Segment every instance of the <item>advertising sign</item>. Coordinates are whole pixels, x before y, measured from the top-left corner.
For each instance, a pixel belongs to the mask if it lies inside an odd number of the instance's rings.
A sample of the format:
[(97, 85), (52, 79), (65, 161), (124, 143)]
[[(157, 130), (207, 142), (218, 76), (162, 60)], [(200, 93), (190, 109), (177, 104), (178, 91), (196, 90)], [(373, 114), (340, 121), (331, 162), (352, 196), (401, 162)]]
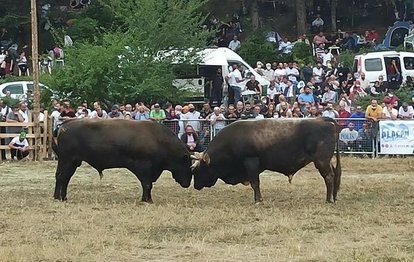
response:
[(379, 121), (379, 133), (380, 145), (379, 154), (399, 154), (410, 155), (414, 154), (414, 121)]

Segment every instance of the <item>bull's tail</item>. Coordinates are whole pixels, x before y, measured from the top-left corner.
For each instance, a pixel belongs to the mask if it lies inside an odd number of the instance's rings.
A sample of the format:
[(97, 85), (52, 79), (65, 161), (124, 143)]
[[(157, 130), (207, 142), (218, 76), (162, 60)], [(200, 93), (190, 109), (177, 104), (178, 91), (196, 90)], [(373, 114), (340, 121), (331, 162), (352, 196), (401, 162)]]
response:
[(332, 164), (332, 168), (334, 173), (334, 200), (336, 200), (337, 193), (339, 192), (341, 181), (341, 174), (342, 174), (340, 158), (339, 141), (339, 137), (337, 137), (336, 140), (336, 164), (335, 168)]

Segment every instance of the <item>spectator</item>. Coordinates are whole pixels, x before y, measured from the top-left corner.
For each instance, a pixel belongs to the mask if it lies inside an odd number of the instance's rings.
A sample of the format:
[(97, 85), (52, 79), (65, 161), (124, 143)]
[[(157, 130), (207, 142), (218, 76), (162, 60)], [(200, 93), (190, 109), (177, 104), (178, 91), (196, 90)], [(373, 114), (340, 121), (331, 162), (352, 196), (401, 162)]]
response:
[(329, 62), (333, 60), (334, 58), (334, 56), (330, 53), (328, 49), (324, 49), (324, 53), (320, 55), (320, 57), (322, 61), (322, 65), (325, 67), (327, 67), (328, 63)]
[(246, 102), (245, 105), (245, 107), (242, 113), (241, 114), (240, 118), (242, 119), (246, 119), (255, 118), (255, 116), (253, 110), (251, 110), (251, 104), (248, 102)]
[(112, 119), (123, 119), (123, 114), (120, 112), (119, 107), (118, 105), (113, 105), (111, 109), (111, 111), (112, 112), (108, 113), (107, 118)]
[(321, 14), (317, 14), (317, 16), (315, 20), (313, 20), (311, 26), (312, 24), (312, 32), (317, 33), (321, 32), (322, 31), (323, 31), (324, 22), (320, 15)]
[(271, 80), (269, 86), (268, 86), (266, 95), (270, 102), (276, 101), (275, 100), (281, 92), (278, 85), (277, 85), (275, 80)]
[(414, 111), (413, 107), (408, 105), (405, 101), (399, 109), (398, 114), (398, 118), (404, 120), (411, 120), (413, 119)]
[(107, 119), (107, 112), (104, 110), (99, 106), (95, 108), (95, 110), (91, 112), (90, 118), (93, 119)]
[(257, 61), (256, 66), (256, 68), (254, 69), (259, 75), (263, 76), (264, 74), (263, 63), (261, 61)]
[(365, 115), (366, 118), (372, 121), (372, 134), (374, 138), (376, 137), (378, 130), (378, 121), (382, 118), (383, 112), (383, 110), (381, 106), (379, 105), (378, 104), (377, 100), (373, 99), (372, 101), (371, 99), (371, 104), (367, 107)]
[(367, 93), (370, 91), (370, 83), (366, 78), (366, 76), (364, 72), (362, 72), (361, 71), (360, 76), (358, 80), (360, 84), (362, 89)]
[(133, 120), (131, 114), (132, 116), (131, 112), (127, 111), (124, 111), (123, 116), (124, 119), (127, 120)]
[(212, 125), (214, 129), (216, 134), (222, 129), (224, 128), (226, 123), (225, 122), (226, 118), (224, 116), (220, 111), (220, 109), (219, 107), (215, 107), (213, 111), (213, 113), (210, 118), (211, 125)]
[(315, 83), (320, 86), (321, 85), (323, 81), (323, 77), (325, 76), (325, 73), (322, 67), (322, 63), (321, 62), (317, 62), (316, 68), (315, 66), (312, 71), (313, 72), (313, 76), (315, 80)]
[(216, 72), (216, 75), (214, 75), (211, 82), (210, 83), (210, 97), (211, 102), (218, 104), (220, 104), (222, 100), (223, 94), (223, 89), (224, 79), (222, 73), (221, 68), (218, 68)]
[(292, 112), (289, 107), (289, 104), (286, 102), (284, 101), (280, 103), (280, 108), (279, 106), (278, 114), (280, 118), (292, 118)]
[(374, 84), (374, 85), (371, 89), (371, 94), (376, 95), (382, 94), (383, 93), (388, 90), (388, 83), (386, 82), (384, 82), (384, 78), (381, 74), (378, 79)]
[(304, 92), (298, 96), (298, 102), (300, 106), (301, 111), (304, 112), (305, 108), (305, 106), (307, 103), (311, 105), (313, 105), (315, 104), (315, 100), (313, 95), (309, 86), (305, 86), (304, 88)]
[(255, 119), (264, 119), (264, 117), (261, 113), (260, 114), (261, 110), (260, 106), (255, 106), (254, 109), (254, 113)]
[(277, 67), (274, 71), (274, 77), (276, 78), (283, 77), (287, 76), (286, 71), (283, 65), (283, 63), (279, 63)]
[(313, 74), (312, 63), (308, 62), (304, 68), (303, 67), (302, 71), (303, 76), (305, 83), (311, 82), (310, 81), (313, 76)]
[(28, 123), (29, 121), (29, 111), (27, 105), (27, 103), (25, 102), (21, 102), (18, 104), (19, 110), (19, 114), (23, 117), (23, 121), (24, 123)]
[(316, 106), (311, 106), (309, 113), (307, 116), (309, 118), (315, 118), (320, 117), (320, 114)]
[(191, 125), (196, 132), (199, 132), (200, 130), (200, 122), (197, 120), (199, 120), (201, 115), (200, 112), (196, 111), (194, 106), (193, 104), (189, 104), (188, 107), (188, 112), (183, 115), (181, 119), (184, 120), (184, 125)]
[(224, 115), (227, 120), (231, 120), (233, 121), (238, 119), (239, 117), (233, 105), (229, 105), (228, 109), (226, 113)]
[(337, 93), (335, 91), (331, 90), (329, 86), (325, 86), (325, 92), (322, 97), (322, 102), (325, 103), (335, 103), (337, 98)]
[(351, 101), (358, 97), (362, 97), (367, 96), (367, 94), (363, 89), (360, 84), (359, 80), (356, 80), (351, 88), (350, 87), (350, 92), (349, 97)]
[(214, 111), (212, 111), (209, 103), (205, 103), (204, 102), (203, 107), (200, 113), (200, 118), (203, 119), (208, 119), (208, 118), (212, 113)]
[(269, 63), (267, 63), (266, 66), (266, 68), (263, 73), (264, 77), (269, 81), (272, 81), (274, 78), (274, 70), (272, 69), (272, 65)]
[(282, 42), (280, 42), (278, 49), (281, 53), (286, 54), (288, 54), (292, 52), (293, 45), (292, 44), (288, 39), (288, 38), (285, 37)]
[(372, 130), (370, 127), (369, 123), (363, 121), (362, 126), (358, 131), (357, 145), (359, 151), (363, 151), (367, 152), (372, 151), (372, 143), (373, 145), (372, 138), (373, 140)]
[(340, 143), (339, 143), (341, 151), (342, 150), (355, 151), (357, 148), (358, 131), (354, 129), (354, 123), (350, 122), (347, 128), (343, 128), (340, 133), (339, 136)]
[(236, 112), (234, 112), (238, 115), (237, 116), (238, 119), (242, 117), (241, 116), (244, 110), (244, 107), (243, 102), (239, 101), (238, 103), (237, 101), (236, 108)]
[(246, 89), (251, 91), (255, 91), (256, 93), (256, 94), (260, 95), (262, 92), (262, 88), (259, 82), (256, 80), (254, 75), (252, 74), (250, 75), (250, 79), (246, 84)]
[(391, 103), (387, 103), (385, 107), (383, 108), (382, 113), (382, 118), (385, 119), (393, 120), (397, 120), (398, 114), (398, 110), (394, 109), (392, 104)]
[(153, 110), (151, 110), (149, 117), (149, 119), (154, 121), (160, 123), (164, 120), (166, 119), (166, 115), (164, 110), (159, 107), (161, 106), (157, 103), (153, 105)]
[(328, 117), (334, 119), (339, 117), (337, 116), (339, 116), (337, 111), (335, 109), (334, 111), (333, 104), (331, 103), (327, 103), (327, 104), (324, 111), (322, 113), (322, 117)]
[(182, 113), (183, 107), (180, 105), (176, 105), (175, 107), (175, 111), (176, 117), (179, 121), (178, 122), (178, 128), (177, 132), (180, 139), (181, 137), (181, 135), (185, 132), (184, 128), (184, 124), (182, 120), (183, 116), (183, 111)]
[(386, 69), (387, 75), (387, 79), (390, 81), (394, 81), (398, 82), (399, 81), (401, 76), (399, 70), (397, 66), (396, 61), (395, 59), (391, 60), (387, 65)]
[(270, 103), (268, 106), (266, 111), (264, 115), (264, 118), (276, 118), (278, 117), (277, 113), (275, 109), (275, 105), (274, 103)]
[(181, 135), (181, 141), (186, 145), (187, 149), (191, 152), (200, 152), (201, 150), (200, 139), (199, 141), (198, 136), (191, 125), (187, 125), (185, 129), (185, 133)]
[(229, 103), (237, 103), (241, 98), (241, 94), (243, 87), (244, 89), (244, 83), (243, 85), (244, 80), (242, 77), (241, 73), (237, 64), (233, 64), (232, 69), (233, 67), (233, 71), (228, 75), (228, 81), (229, 85), (233, 92), (234, 96), (234, 101), (229, 101)]
[(126, 104), (125, 106), (124, 113), (127, 112), (131, 113), (131, 117), (132, 115), (132, 105), (130, 104)]
[(10, 54), (8, 50), (5, 51), (6, 57), (5, 55), (4, 62), (5, 64), (4, 69), (5, 75), (11, 75), (9, 74), (13, 73), (14, 64), (14, 60), (12, 56)]
[(295, 42), (298, 43), (304, 43), (310, 46), (310, 42), (306, 34), (303, 34), (299, 36), (297, 41)]
[(293, 82), (289, 80), (285, 83), (288, 85), (284, 88), (283, 93), (283, 94), (289, 103), (291, 103), (295, 100), (296, 96), (296, 92), (295, 88), (292, 83)]
[[(350, 112), (346, 111), (344, 106), (343, 105), (339, 105), (338, 108), (338, 118), (345, 119), (351, 118), (349, 117), (351, 116)], [(342, 127), (342, 128), (346, 126), (346, 121), (344, 120), (339, 120), (338, 123), (338, 125)]]
[[(357, 106), (355, 112), (351, 114), (350, 118), (352, 119), (353, 118), (361, 119), (365, 118), (365, 112), (362, 111), (362, 107), (361, 106)], [(354, 123), (355, 127), (356, 130), (360, 130), (362, 127), (362, 121), (360, 120), (358, 121), (351, 121)]]
[(319, 46), (322, 44), (323, 46), (327, 43), (329, 42), (324, 35), (324, 33), (323, 32), (319, 32), (318, 34), (314, 36), (313, 40), (313, 44), (318, 47)]
[(236, 35), (232, 38), (234, 39), (229, 43), (228, 48), (234, 51), (234, 52), (238, 52), (241, 46), (241, 42), (239, 41), (237, 36)]
[(297, 68), (295, 67), (294, 66), (292, 62), (289, 62), (288, 65), (289, 66), (285, 68), (285, 71), (288, 78), (294, 85), (297, 85), (299, 76), (299, 72)]
[(21, 132), (19, 136), (14, 137), (9, 144), (9, 146), (11, 153), (11, 158), (13, 161), (16, 156), (18, 160), (21, 160), (29, 155), (29, 146), (28, 142), (26, 138), (26, 134), (25, 132)]

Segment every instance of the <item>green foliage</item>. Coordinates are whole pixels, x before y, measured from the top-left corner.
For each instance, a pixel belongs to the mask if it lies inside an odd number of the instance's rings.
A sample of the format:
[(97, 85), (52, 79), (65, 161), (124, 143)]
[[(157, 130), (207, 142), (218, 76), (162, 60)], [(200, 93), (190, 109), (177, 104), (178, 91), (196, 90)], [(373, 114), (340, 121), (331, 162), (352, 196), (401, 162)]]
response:
[[(410, 102), (413, 94), (413, 87), (411, 86), (404, 85), (399, 88), (399, 89), (395, 91), (395, 95), (399, 98), (401, 103), (404, 102)], [(375, 99), (381, 104), (383, 100), (385, 95), (381, 94), (382, 95), (374, 97), (372, 96), (359, 97), (354, 101), (353, 105), (359, 105), (365, 108), (369, 105), (370, 105), (372, 99)]]
[(75, 41), (90, 41), (94, 40), (94, 36), (98, 34), (97, 33), (98, 21), (92, 18), (86, 17), (82, 18), (76, 19), (71, 19), (73, 23), (71, 27), (66, 30), (68, 35)]
[(351, 70), (352, 70), (355, 54), (347, 50), (342, 52), (341, 52), (338, 59), (340, 63), (342, 63), (344, 67), (349, 68)]
[(264, 37), (262, 33), (257, 33), (252, 35), (247, 38), (242, 42), (241, 47), (239, 54), (247, 63), (251, 65), (255, 65), (258, 60), (264, 63), (275, 61), (276, 57), (274, 47), (272, 43), (266, 42)]
[(293, 59), (299, 66), (301, 68), (308, 63), (313, 61), (314, 59), (312, 52), (311, 46), (307, 44), (302, 42), (298, 42), (297, 44), (296, 42), (292, 50), (292, 57)]

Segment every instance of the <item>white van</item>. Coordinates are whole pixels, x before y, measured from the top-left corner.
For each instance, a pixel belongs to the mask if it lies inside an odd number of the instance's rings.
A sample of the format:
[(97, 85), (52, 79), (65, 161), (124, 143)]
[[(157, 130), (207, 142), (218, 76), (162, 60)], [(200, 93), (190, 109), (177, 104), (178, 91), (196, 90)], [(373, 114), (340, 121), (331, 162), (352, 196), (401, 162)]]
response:
[(398, 69), (401, 76), (398, 82), (405, 82), (408, 76), (414, 76), (414, 53), (408, 52), (386, 51), (381, 52), (374, 52), (360, 55), (356, 55), (354, 59), (353, 70), (354, 75), (357, 77), (361, 72), (365, 73), (366, 79), (372, 83), (378, 80), (378, 78), (381, 74), (384, 78), (384, 81), (392, 81), (387, 74), (386, 68), (388, 67), (392, 60), (395, 60)]
[[(196, 52), (196, 55), (200, 58), (198, 63), (195, 67), (192, 74), (185, 75), (181, 75), (180, 78), (173, 81), (173, 85), (180, 89), (185, 89), (193, 91), (204, 98), (208, 97), (208, 82), (216, 73), (218, 68), (221, 68), (222, 74), (224, 79), (229, 73), (229, 67), (233, 64), (238, 64), (242, 65), (246, 72), (252, 73), (265, 91), (270, 82), (259, 74), (245, 61), (235, 52), (225, 47), (219, 47), (217, 48), (209, 48)], [(172, 53), (164, 53), (158, 55), (167, 56)]]

